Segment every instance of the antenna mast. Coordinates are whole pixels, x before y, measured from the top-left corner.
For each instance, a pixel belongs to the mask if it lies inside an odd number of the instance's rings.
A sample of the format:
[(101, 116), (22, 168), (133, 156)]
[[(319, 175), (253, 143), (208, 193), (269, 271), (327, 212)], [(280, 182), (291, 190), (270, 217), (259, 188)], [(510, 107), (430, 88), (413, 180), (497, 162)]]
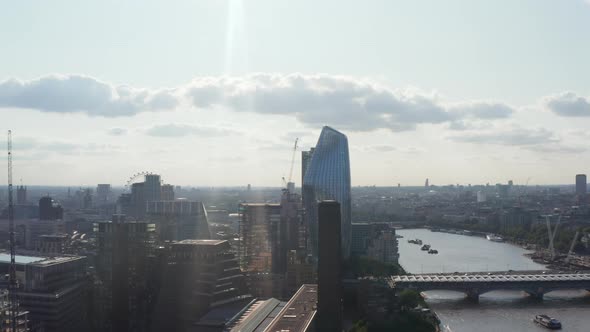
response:
[(8, 154), (8, 197), (9, 201), (8, 210), (9, 223), (10, 243), (10, 252), (11, 258), (9, 272), (9, 293), (10, 313), (11, 331), (16, 332), (17, 330), (17, 318), (18, 306), (16, 293), (17, 291), (16, 270), (15, 255), (15, 245), (14, 222), (13, 188), (12, 177), (12, 137), (11, 130), (8, 130), (7, 150)]

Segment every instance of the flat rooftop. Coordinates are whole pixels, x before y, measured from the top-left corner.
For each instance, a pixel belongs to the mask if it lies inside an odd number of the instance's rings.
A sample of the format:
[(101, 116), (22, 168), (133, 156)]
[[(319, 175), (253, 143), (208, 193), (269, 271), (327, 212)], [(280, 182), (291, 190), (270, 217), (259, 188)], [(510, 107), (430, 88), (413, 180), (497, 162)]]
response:
[(296, 332), (305, 332), (311, 324), (317, 310), (317, 284), (303, 284), (296, 293), (287, 303), (283, 309), (279, 314), (264, 331), (267, 332), (283, 331)]
[[(62, 256), (44, 257), (21, 255), (15, 255), (15, 263), (24, 265), (28, 264), (41, 265), (41, 266), (61, 263), (69, 261), (72, 261), (85, 258), (81, 256)], [(10, 263), (10, 253), (0, 253), (0, 263)]]
[(178, 244), (195, 245), (195, 244), (202, 245), (209, 245), (214, 246), (219, 245), (225, 242), (227, 242), (227, 240), (220, 240), (200, 239), (188, 239), (180, 241), (174, 243), (174, 244)]

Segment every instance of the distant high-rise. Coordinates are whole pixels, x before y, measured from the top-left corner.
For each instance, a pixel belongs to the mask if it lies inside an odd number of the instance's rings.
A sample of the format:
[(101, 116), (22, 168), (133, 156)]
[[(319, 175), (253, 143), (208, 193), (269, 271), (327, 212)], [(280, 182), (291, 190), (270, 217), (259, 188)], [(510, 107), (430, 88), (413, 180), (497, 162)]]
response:
[(23, 205), (27, 204), (27, 187), (21, 185), (17, 187), (17, 199), (16, 204), (19, 205)]
[(306, 172), (314, 152), (314, 148), (312, 148), (308, 151), (302, 151), (302, 166), (301, 170), (302, 172), (302, 176), (301, 183), (303, 184)]
[(312, 254), (317, 259), (318, 245), (318, 227), (317, 202), (321, 200), (334, 200), (340, 203), (341, 217), (342, 256), (346, 258), (350, 255), (351, 232), (351, 193), (350, 166), (347, 136), (329, 127), (325, 126), (322, 131), (305, 172), (303, 184), (303, 200), (305, 211), (305, 219), (309, 229)]
[(146, 202), (153, 201), (157, 201), (161, 200), (161, 192), (162, 194), (161, 188), (160, 175), (153, 174), (145, 175), (144, 195)]
[(429, 180), (430, 179), (426, 178), (425, 183), (425, 187), (428, 188), (429, 186)]
[(341, 233), (341, 208), (339, 203), (334, 201), (323, 201), (318, 204), (319, 229), (318, 276), (318, 307), (316, 325), (316, 331), (337, 332), (342, 332), (342, 319), (343, 315), (342, 306), (342, 291), (341, 254), (342, 250), (341, 245), (341, 236), (337, 235)]
[(99, 184), (97, 185), (96, 194), (96, 202), (98, 205), (102, 205), (107, 203), (110, 201), (111, 191), (111, 185), (109, 184)]
[(585, 195), (587, 192), (587, 179), (586, 174), (577, 174), (575, 178), (576, 184), (576, 194), (579, 195)]

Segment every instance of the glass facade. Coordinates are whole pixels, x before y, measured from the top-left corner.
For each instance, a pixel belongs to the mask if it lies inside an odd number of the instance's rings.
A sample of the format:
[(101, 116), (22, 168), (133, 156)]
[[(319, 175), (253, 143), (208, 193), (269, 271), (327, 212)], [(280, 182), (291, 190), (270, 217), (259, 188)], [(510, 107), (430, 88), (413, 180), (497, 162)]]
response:
[(343, 257), (346, 258), (350, 255), (351, 235), (351, 193), (350, 166), (347, 137), (338, 131), (326, 126), (322, 131), (316, 146), (311, 155), (304, 171), (303, 192), (303, 199), (306, 212), (306, 221), (309, 228), (310, 238), (310, 245), (313, 256), (317, 258), (318, 240), (318, 219), (317, 202), (323, 200), (334, 200), (339, 202), (341, 207), (341, 229)]

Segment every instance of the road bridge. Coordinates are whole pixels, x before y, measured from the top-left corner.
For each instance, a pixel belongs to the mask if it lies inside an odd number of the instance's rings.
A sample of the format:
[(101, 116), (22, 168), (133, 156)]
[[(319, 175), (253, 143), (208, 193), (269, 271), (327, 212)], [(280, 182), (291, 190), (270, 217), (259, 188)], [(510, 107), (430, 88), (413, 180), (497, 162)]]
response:
[(470, 299), (477, 301), (480, 295), (495, 290), (518, 290), (523, 291), (537, 298), (542, 299), (544, 294), (552, 291), (566, 289), (582, 289), (590, 291), (590, 273), (559, 273), (544, 271), (530, 271), (521, 273), (517, 272), (488, 273), (442, 274), (429, 274), (399, 275), (390, 277), (390, 286), (397, 291), (405, 289), (412, 289), (420, 292), (434, 290), (447, 290), (463, 292)]

